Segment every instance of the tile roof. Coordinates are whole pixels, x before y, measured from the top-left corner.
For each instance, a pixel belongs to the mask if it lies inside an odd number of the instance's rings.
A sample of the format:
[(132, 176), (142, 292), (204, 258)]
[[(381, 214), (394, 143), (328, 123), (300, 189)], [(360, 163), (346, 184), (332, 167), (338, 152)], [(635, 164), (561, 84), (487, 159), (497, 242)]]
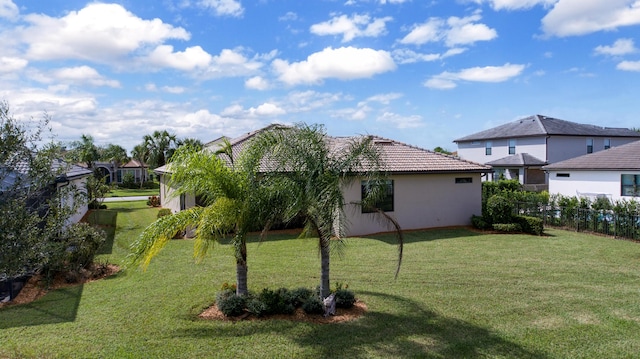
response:
[(520, 167), (525, 166), (542, 166), (546, 164), (546, 162), (538, 158), (527, 153), (520, 153), (505, 157), (486, 163), (488, 165), (496, 167), (505, 166), (516, 166)]
[(625, 128), (617, 128), (603, 127), (592, 125), (576, 123), (540, 115), (534, 115), (479, 132), (455, 140), (452, 142), (462, 142), (519, 137), (529, 137), (553, 135), (562, 136), (583, 136), (606, 137), (636, 137), (640, 139), (640, 132)]
[(546, 170), (568, 170), (572, 169), (579, 170), (631, 170), (640, 171), (640, 140), (623, 145), (566, 160), (542, 167)]
[[(490, 167), (453, 156), (424, 149), (377, 136), (371, 136), (374, 142), (380, 149), (385, 166), (384, 171), (391, 173), (436, 173), (459, 172), (491, 172)], [(265, 128), (247, 133), (231, 140), (233, 156), (238, 156), (248, 141), (260, 132), (279, 125), (271, 125)], [(344, 137), (327, 137), (333, 152), (338, 152), (360, 136)], [(153, 170), (159, 173), (169, 172), (167, 165)], [(207, 149), (216, 150), (212, 145), (220, 141), (213, 141), (208, 144)], [(220, 158), (228, 162), (227, 155), (220, 155)], [(268, 168), (267, 164), (263, 164), (263, 169)]]
[[(56, 173), (62, 169), (66, 169), (64, 176), (60, 176), (56, 179), (67, 180), (71, 180), (88, 176), (93, 172), (78, 165), (69, 165), (60, 159), (55, 159), (51, 166), (52, 172)], [(21, 161), (14, 165), (14, 168), (9, 170), (1, 176), (3, 181), (0, 184), (0, 189), (5, 190), (13, 186), (18, 179), (22, 180), (26, 179), (29, 171), (29, 166), (27, 161)], [(2, 169), (6, 171), (8, 169), (4, 168)]]

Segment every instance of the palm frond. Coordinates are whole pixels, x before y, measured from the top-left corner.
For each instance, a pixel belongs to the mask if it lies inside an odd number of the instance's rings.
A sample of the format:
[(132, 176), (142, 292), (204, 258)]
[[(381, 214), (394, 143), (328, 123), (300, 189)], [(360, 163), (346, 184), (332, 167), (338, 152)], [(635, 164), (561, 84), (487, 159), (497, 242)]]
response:
[(190, 226), (197, 225), (202, 215), (202, 208), (195, 207), (190, 209), (166, 216), (161, 217), (146, 228), (134, 242), (130, 246), (131, 252), (128, 258), (130, 265), (140, 265), (143, 269), (147, 268), (150, 262), (166, 245), (175, 235), (179, 231), (184, 231)]

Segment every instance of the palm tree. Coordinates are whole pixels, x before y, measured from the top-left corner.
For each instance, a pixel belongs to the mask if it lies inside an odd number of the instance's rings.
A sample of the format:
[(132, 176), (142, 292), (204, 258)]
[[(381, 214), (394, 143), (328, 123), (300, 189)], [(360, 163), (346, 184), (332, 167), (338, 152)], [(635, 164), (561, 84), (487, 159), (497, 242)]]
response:
[(178, 231), (182, 231), (195, 227), (194, 256), (198, 262), (214, 244), (231, 234), (236, 263), (237, 295), (244, 295), (248, 293), (247, 276), (247, 254), (246, 237), (248, 232), (261, 227), (268, 228), (268, 224), (275, 219), (277, 212), (270, 207), (277, 203), (279, 192), (273, 185), (269, 187), (265, 181), (256, 173), (258, 161), (240, 158), (241, 166), (234, 168), (230, 167), (214, 153), (199, 151), (189, 146), (182, 146), (175, 153), (170, 165), (171, 181), (177, 189), (175, 195), (187, 194), (198, 195), (205, 204), (204, 207), (197, 206), (174, 214), (162, 217), (145, 229), (138, 239), (132, 245), (131, 263), (140, 263), (144, 268)]
[[(357, 181), (363, 180), (370, 184), (370, 191), (360, 204), (375, 208), (374, 203), (381, 197), (385, 188), (385, 181), (382, 173), (383, 163), (380, 152), (369, 136), (341, 141), (326, 135), (321, 125), (311, 125), (299, 124), (294, 127), (275, 127), (259, 135), (246, 151), (262, 152), (252, 158), (263, 157), (271, 167), (269, 172), (264, 174), (265, 178), (279, 178), (286, 182), (288, 202), (283, 212), (288, 219), (300, 214), (305, 220), (305, 233), (317, 233), (321, 260), (321, 272), (320, 291), (323, 299), (330, 294), (330, 249), (333, 237), (340, 241), (347, 224), (344, 211), (345, 205), (342, 188)], [(385, 216), (396, 228), (400, 245), (400, 261), (402, 252), (402, 239), (399, 225), (389, 217)]]
[(89, 169), (93, 169), (93, 163), (99, 159), (99, 154), (98, 147), (95, 145), (93, 137), (90, 135), (82, 134), (81, 139), (77, 141), (73, 141), (71, 144), (72, 149), (69, 154), (70, 159), (75, 162), (85, 163)]
[[(113, 163), (114, 167), (114, 174), (116, 174), (121, 165), (126, 164), (129, 160), (126, 150), (122, 146), (113, 144), (108, 144), (106, 147), (101, 149), (100, 159)], [(116, 179), (111, 178), (112, 182)]]
[(145, 147), (147, 156), (146, 162), (152, 167), (155, 168), (165, 165), (171, 157), (177, 146), (178, 142), (175, 134), (170, 134), (167, 130), (155, 131), (150, 135), (144, 135), (142, 145)]

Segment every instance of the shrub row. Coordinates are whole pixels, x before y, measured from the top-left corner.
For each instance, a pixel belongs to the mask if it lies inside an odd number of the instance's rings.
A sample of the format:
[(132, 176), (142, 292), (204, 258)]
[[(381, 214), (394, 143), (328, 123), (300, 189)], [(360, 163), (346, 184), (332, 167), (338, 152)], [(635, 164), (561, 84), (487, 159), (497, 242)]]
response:
[[(276, 290), (265, 288), (258, 294), (250, 293), (246, 296), (240, 296), (235, 293), (235, 289), (227, 285), (217, 294), (216, 300), (216, 304), (219, 310), (226, 316), (238, 316), (247, 312), (259, 317), (268, 315), (281, 314), (292, 314), (296, 308), (302, 308), (306, 314), (322, 314), (324, 310), (323, 304), (318, 294), (307, 288), (302, 287), (291, 290), (284, 288), (280, 288)], [(354, 293), (347, 289), (342, 288), (335, 290), (336, 308), (349, 308), (353, 306), (356, 300)]]

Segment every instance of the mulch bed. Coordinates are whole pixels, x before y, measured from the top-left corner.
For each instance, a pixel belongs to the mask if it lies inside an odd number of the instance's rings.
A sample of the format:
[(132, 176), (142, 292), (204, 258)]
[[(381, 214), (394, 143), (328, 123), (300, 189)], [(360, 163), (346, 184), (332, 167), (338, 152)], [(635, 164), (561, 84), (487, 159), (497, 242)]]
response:
[(264, 316), (258, 317), (249, 313), (236, 317), (228, 317), (218, 310), (215, 304), (208, 308), (199, 315), (199, 318), (207, 320), (213, 320), (233, 322), (244, 320), (271, 320), (275, 319), (324, 324), (344, 322), (355, 320), (359, 318), (366, 313), (367, 307), (364, 302), (357, 300), (353, 307), (348, 309), (340, 308), (336, 308), (336, 315), (325, 317), (322, 315), (305, 313), (301, 308), (297, 308), (293, 314), (289, 315), (284, 314)]

